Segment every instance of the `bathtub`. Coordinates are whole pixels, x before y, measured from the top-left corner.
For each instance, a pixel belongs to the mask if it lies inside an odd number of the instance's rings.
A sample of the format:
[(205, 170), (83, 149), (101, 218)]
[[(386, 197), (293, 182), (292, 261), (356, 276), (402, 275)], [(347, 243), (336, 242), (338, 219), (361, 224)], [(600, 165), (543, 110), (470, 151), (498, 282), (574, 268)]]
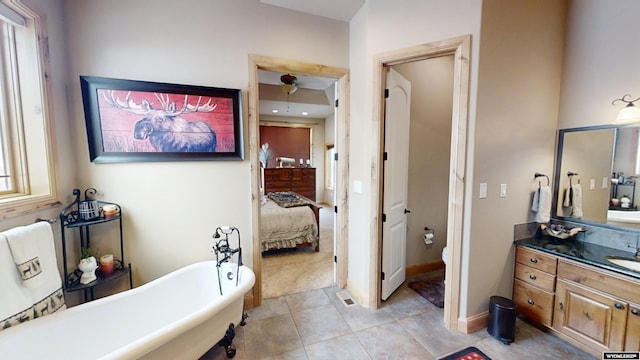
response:
[(640, 228), (640, 211), (634, 211), (612, 210), (608, 210), (607, 215), (607, 224), (626, 227), (636, 228)]
[(197, 359), (224, 337), (230, 323), (237, 325), (242, 321), (244, 294), (250, 290), (255, 280), (253, 272), (244, 266), (239, 269), (239, 283), (236, 288), (236, 280), (227, 280), (227, 274), (233, 265), (233, 278), (236, 273), (235, 264), (224, 263), (221, 272), (223, 296), (220, 296), (216, 266), (214, 261), (205, 261), (184, 267), (139, 287), (77, 306), (0, 331), (0, 357), (7, 359), (167, 359)]

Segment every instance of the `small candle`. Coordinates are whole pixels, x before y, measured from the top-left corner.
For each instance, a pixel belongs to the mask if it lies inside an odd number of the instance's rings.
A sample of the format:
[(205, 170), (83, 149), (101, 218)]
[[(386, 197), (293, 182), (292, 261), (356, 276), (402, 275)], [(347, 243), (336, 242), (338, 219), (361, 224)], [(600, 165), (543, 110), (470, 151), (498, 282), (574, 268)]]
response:
[(114, 271), (114, 258), (112, 254), (107, 254), (100, 257), (100, 267), (103, 275), (106, 276), (111, 275)]
[(115, 216), (117, 212), (117, 208), (116, 205), (104, 205), (103, 208), (103, 213), (105, 218), (110, 218)]
[(310, 165), (310, 159), (307, 159), (306, 162), (307, 167), (311, 166)]

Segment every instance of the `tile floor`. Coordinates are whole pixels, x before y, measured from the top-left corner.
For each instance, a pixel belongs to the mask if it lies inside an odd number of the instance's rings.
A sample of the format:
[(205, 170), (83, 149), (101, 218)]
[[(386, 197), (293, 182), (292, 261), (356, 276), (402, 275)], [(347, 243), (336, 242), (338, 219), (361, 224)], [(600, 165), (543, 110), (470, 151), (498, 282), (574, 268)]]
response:
[[(248, 310), (247, 326), (238, 326), (234, 346), (238, 349), (234, 359), (281, 359), (436, 359), (469, 346), (475, 346), (494, 360), (529, 359), (595, 359), (594, 357), (577, 348), (518, 319), (516, 326), (516, 341), (510, 345), (506, 345), (488, 335), (486, 330), (467, 335), (447, 330), (443, 324), (443, 310), (436, 307), (407, 287), (406, 281), (378, 311), (355, 306), (346, 307), (336, 295), (339, 289), (334, 287), (310, 291), (264, 300), (262, 306)], [(201, 360), (226, 359), (224, 348), (215, 345)]]

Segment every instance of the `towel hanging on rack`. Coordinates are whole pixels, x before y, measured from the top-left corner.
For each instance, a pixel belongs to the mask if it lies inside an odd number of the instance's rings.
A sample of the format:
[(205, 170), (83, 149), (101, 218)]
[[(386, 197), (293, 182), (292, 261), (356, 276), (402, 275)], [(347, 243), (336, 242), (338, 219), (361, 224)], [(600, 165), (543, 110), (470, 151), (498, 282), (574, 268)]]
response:
[(552, 194), (550, 186), (540, 184), (538, 188), (534, 193), (533, 202), (531, 210), (536, 213), (535, 220), (538, 223), (546, 223), (550, 221), (550, 217), (552, 198)]

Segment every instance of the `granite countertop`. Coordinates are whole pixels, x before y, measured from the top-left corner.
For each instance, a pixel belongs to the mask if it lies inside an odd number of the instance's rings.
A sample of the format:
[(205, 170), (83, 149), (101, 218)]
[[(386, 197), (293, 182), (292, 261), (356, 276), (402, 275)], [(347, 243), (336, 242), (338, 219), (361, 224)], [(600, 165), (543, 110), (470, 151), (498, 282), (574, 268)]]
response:
[(606, 257), (611, 256), (615, 256), (627, 258), (634, 258), (634, 253), (584, 242), (573, 238), (561, 240), (546, 236), (537, 238), (530, 238), (514, 241), (515, 244), (534, 249), (554, 255), (580, 262), (640, 279), (640, 272), (629, 269), (615, 264), (608, 261)]

